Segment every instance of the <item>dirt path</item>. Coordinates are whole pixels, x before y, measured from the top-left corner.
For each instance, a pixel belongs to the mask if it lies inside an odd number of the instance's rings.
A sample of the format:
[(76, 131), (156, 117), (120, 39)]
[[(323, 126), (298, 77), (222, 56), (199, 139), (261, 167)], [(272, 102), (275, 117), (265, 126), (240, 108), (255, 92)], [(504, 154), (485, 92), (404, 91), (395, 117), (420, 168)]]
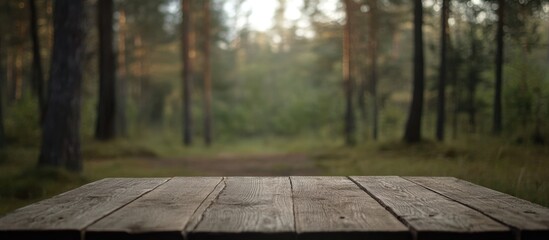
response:
[(172, 159), (156, 159), (157, 164), (164, 164), (175, 167), (180, 166), (186, 168), (184, 169), (194, 175), (207, 176), (276, 176), (299, 175), (321, 175), (322, 171), (311, 158), (303, 154), (272, 154), (268, 155), (229, 156), (212, 157), (210, 158), (194, 158)]

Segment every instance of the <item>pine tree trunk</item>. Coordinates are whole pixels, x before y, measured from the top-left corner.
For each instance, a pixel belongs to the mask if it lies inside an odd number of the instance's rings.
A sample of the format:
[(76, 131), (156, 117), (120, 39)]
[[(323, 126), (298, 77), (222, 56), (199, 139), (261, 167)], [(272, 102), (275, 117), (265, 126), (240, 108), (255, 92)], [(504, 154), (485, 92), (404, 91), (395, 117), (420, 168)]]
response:
[(423, 24), (423, 10), (422, 1), (416, 0), (414, 3), (414, 46), (413, 79), (413, 88), (411, 105), (405, 131), (404, 140), (409, 143), (415, 143), (421, 141), (421, 122), (423, 109), (424, 87), (424, 61), (423, 38), (422, 26)]
[(116, 88), (117, 93), (116, 108), (116, 126), (117, 134), (121, 136), (127, 136), (128, 133), (127, 128), (127, 124), (126, 107), (128, 92), (127, 80), (126, 51), (126, 41), (127, 29), (125, 9), (121, 9), (119, 12), (119, 17), (118, 44), (118, 75), (116, 79), (117, 83)]
[(439, 72), (438, 95), (437, 117), (436, 130), (436, 137), (438, 141), (443, 141), (445, 133), (445, 122), (446, 114), (445, 110), (446, 92), (447, 58), (447, 49), (448, 27), (449, 0), (443, 0), (442, 6), (441, 21), (441, 40), (440, 61)]
[(23, 92), (24, 83), (23, 72), (23, 55), (24, 53), (22, 43), (18, 43), (15, 50), (14, 63), (13, 67), (14, 69), (13, 71), (14, 83), (13, 87), (14, 101), (17, 101), (21, 99)]
[(210, 6), (210, 0), (204, 0), (203, 10), (204, 12), (204, 141), (207, 146), (211, 145), (212, 141), (212, 119), (211, 112), (212, 94), (211, 71), (210, 54), (211, 50), (210, 45)]
[(498, 14), (497, 31), (496, 41), (497, 43), (496, 57), (495, 61), (496, 67), (496, 72), (495, 91), (494, 95), (493, 126), (493, 130), (494, 134), (500, 134), (502, 130), (502, 92), (503, 70), (504, 39), (504, 21), (505, 7), (504, 0), (499, 0), (498, 2), (499, 4), (497, 14)]
[(457, 139), (458, 134), (459, 102), (459, 88), (457, 79), (458, 69), (455, 62), (453, 62), (451, 68), (451, 80), (453, 84), (453, 88), (452, 95), (453, 103), (452, 126), (452, 137), (453, 139)]
[(0, 27), (0, 149), (4, 148), (5, 142), (4, 121), (4, 116), (3, 112), (4, 108), (4, 97), (3, 99), (4, 93), (6, 76), (6, 72), (4, 60), (4, 39), (2, 34), (4, 33), (4, 29)]
[(134, 74), (137, 79), (137, 83), (134, 89), (134, 95), (135, 101), (138, 106), (138, 120), (139, 124), (144, 124), (145, 120), (144, 97), (143, 90), (145, 82), (145, 62), (144, 64), (145, 58), (145, 49), (143, 41), (139, 32), (134, 38), (134, 56), (137, 61), (137, 65), (133, 68), (134, 70)]
[(7, 103), (10, 104), (15, 100), (15, 92), (14, 87), (15, 83), (14, 58), (14, 51), (10, 48), (7, 47), (8, 45), (6, 47), (6, 93)]
[(351, 51), (350, 53), (351, 31), (351, 0), (344, 0), (345, 5), (346, 17), (346, 23), (344, 28), (343, 49), (343, 81), (345, 97), (345, 104), (344, 129), (345, 141), (346, 145), (355, 145), (355, 138), (354, 134), (355, 128), (355, 124), (353, 102), (353, 81), (351, 75), (350, 63), (350, 59)]
[[(452, 139), (457, 139), (458, 135), (458, 131), (459, 115), (460, 111), (459, 107), (460, 101), (460, 83), (458, 80), (459, 64), (460, 66), (459, 54), (457, 51), (458, 39), (459, 35), (457, 34), (455, 36), (455, 42), (451, 43), (452, 39), (448, 33), (448, 45), (451, 58), (450, 62), (449, 62), (448, 66), (450, 73), (449, 75), (452, 86)], [(460, 25), (455, 25), (455, 32), (457, 33), (461, 30)]]
[(114, 138), (116, 133), (115, 128), (116, 100), (115, 95), (116, 89), (115, 69), (115, 56), (113, 46), (113, 0), (98, 0), (97, 4), (98, 10), (99, 44), (99, 70), (100, 74), (99, 85), (99, 102), (97, 108), (97, 115), (95, 137), (98, 140), (109, 140)]
[(188, 146), (192, 144), (192, 127), (191, 104), (191, 89), (192, 85), (193, 77), (192, 65), (190, 57), (190, 39), (192, 23), (191, 21), (192, 17), (191, 18), (190, 0), (182, 0), (183, 17), (182, 28), (182, 43), (183, 77), (183, 138), (184, 144)]
[(475, 104), (476, 94), (476, 88), (478, 80), (478, 72), (476, 64), (477, 64), (477, 50), (476, 37), (474, 27), (471, 27), (471, 53), (469, 61), (469, 73), (467, 89), (468, 89), (468, 105), (469, 125), (471, 134), (476, 132), (476, 108)]
[(379, 105), (378, 101), (377, 76), (377, 54), (378, 40), (377, 33), (378, 29), (377, 16), (377, 0), (371, 0), (370, 8), (370, 29), (371, 33), (370, 38), (370, 49), (369, 51), (371, 59), (371, 70), (370, 74), (372, 87), (371, 87), (373, 111), (372, 118), (372, 135), (374, 140), (378, 140), (378, 111)]
[(85, 36), (86, 30), (84, 22), (85, 16), (84, 0), (56, 0), (54, 4), (54, 43), (52, 55), (51, 78), (48, 89), (49, 95), (43, 126), (42, 144), (39, 161), (39, 166), (64, 167), (73, 171), (82, 171), (82, 164), (80, 150), (80, 122), (81, 86), (85, 47)]
[[(369, 50), (369, 44), (364, 40), (362, 35), (367, 35), (363, 33), (363, 27), (356, 25), (352, 25), (353, 29), (350, 30), (354, 33), (352, 39), (350, 46), (351, 46), (351, 52), (356, 53), (351, 55), (354, 65), (350, 65), (353, 71), (351, 76), (354, 76), (354, 83), (356, 87), (356, 93), (357, 109), (358, 109), (361, 122), (367, 127), (368, 117), (366, 101), (368, 87), (368, 65), (369, 55), (367, 54)], [(354, 13), (353, 18), (360, 22), (361, 20), (362, 14)], [(366, 136), (368, 132), (366, 127), (361, 130)], [(361, 4), (353, 3), (354, 7), (360, 7)]]
[(36, 0), (29, 0), (30, 12), (31, 33), (33, 58), (32, 67), (32, 80), (33, 86), (35, 93), (38, 98), (38, 103), (40, 114), (40, 121), (42, 124), (46, 106), (45, 105), (46, 101), (44, 91), (44, 82), (42, 62), (41, 58), (40, 49), (40, 42), (38, 32), (38, 23), (36, 5)]

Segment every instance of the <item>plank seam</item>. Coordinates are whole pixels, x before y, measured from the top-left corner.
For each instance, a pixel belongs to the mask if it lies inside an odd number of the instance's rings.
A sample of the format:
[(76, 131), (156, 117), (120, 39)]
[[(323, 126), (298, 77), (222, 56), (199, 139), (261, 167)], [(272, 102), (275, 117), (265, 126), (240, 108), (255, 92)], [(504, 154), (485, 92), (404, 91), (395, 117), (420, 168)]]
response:
[[(225, 177), (221, 177), (220, 181), (218, 182), (212, 190), (202, 201), (193, 212), (189, 220), (182, 229), (183, 238), (188, 240), (188, 231), (186, 231), (187, 227), (192, 223), (192, 219), (201, 207), (209, 198), (216, 190), (220, 184), (224, 183), (225, 179)], [(207, 211), (214, 201), (218, 198), (221, 193), (225, 188), (225, 185), (218, 193), (218, 194), (215, 199), (213, 199), (210, 203), (199, 216), (196, 216), (200, 219), (196, 223), (191, 230), (191, 231), (195, 229), (200, 223), (203, 219), (203, 214)]]
[(452, 201), (469, 208), (505, 226), (509, 227), (515, 236), (515, 240), (521, 240), (521, 233), (520, 229), (511, 225), (505, 223), (485, 213), (479, 209), (468, 204), (462, 202), (458, 200), (451, 198), (451, 197), (439, 192), (411, 179), (407, 177), (400, 177), (406, 180), (424, 188), (428, 190), (444, 197)]
[(291, 192), (292, 205), (293, 217), (294, 232), (295, 231), (294, 239), (298, 240), (298, 232), (296, 220), (296, 211), (295, 206), (294, 193), (294, 189), (292, 179), (292, 177), (288, 177), (290, 182)]
[(402, 218), (397, 214), (394, 212), (392, 208), (387, 205), (383, 203), (383, 201), (366, 189), (366, 188), (349, 176), (346, 177), (365, 192), (382, 206), (390, 213), (409, 229), (412, 234), (412, 238), (413, 240), (417, 240), (417, 230), (403, 218)]
[(81, 239), (84, 240), (85, 240), (85, 233), (88, 227), (109, 216), (115, 212), (130, 204), (138, 199), (151, 192), (173, 179), (173, 177), (169, 178), (168, 178), (163, 182), (162, 182), (153, 188), (141, 194), (134, 199), (126, 203), (121, 205), (120, 207), (116, 208), (110, 212), (99, 218), (95, 220), (86, 226), (80, 231)]
[[(224, 184), (223, 188), (219, 191), (218, 195), (212, 200), (202, 213), (199, 220), (196, 224), (189, 232), (193, 232), (200, 224), (203, 221), (204, 217), (203, 217), (205, 214), (210, 208), (219, 198), (222, 193), (226, 188), (226, 177), (223, 177), (219, 184), (223, 183)], [(214, 192), (213, 190), (212, 192)], [(214, 189), (215, 191), (215, 188)]]

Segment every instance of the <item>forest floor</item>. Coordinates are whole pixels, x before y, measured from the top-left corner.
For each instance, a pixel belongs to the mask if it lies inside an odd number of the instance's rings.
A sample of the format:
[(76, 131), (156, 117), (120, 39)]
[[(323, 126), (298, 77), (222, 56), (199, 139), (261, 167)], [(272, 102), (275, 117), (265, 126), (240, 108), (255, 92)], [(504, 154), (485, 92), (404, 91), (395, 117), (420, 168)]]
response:
[(0, 153), (0, 215), (20, 207), (74, 188), (86, 183), (108, 177), (160, 177), (183, 176), (277, 176), (300, 175), (388, 175), (411, 176), (451, 176), (460, 178), (532, 201), (549, 207), (549, 148), (545, 146), (521, 145), (496, 139), (477, 139), (473, 138), (445, 143), (426, 142), (416, 145), (407, 145), (398, 141), (375, 143), (370, 141), (353, 147), (345, 147), (330, 141), (324, 143), (316, 139), (295, 139), (291, 141), (284, 139), (255, 139), (217, 144), (210, 148), (198, 145), (188, 148), (182, 147), (174, 139), (158, 139), (138, 141), (117, 140), (113, 142), (103, 143), (88, 140), (83, 143), (84, 170), (82, 174), (75, 174), (55, 169), (36, 169), (37, 150), (36, 146), (11, 146)]
[(143, 159), (145, 160), (152, 161), (154, 165), (159, 165), (163, 167), (181, 167), (195, 176), (281, 176), (304, 175), (321, 175), (323, 171), (314, 160), (305, 154), (299, 153), (287, 153), (285, 154), (261, 154), (238, 156), (228, 155), (230, 156), (206, 157), (176, 158), (152, 159)]

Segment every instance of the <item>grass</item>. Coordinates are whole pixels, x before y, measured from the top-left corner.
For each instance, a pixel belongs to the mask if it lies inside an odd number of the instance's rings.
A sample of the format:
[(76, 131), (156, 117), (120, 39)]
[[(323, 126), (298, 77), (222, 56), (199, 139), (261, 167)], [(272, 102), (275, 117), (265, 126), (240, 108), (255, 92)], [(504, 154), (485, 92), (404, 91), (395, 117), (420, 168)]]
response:
[(492, 139), (468, 139), (464, 141), (443, 144), (428, 142), (417, 145), (408, 145), (398, 142), (393, 142), (378, 144), (369, 143), (355, 148), (339, 148), (327, 149), (315, 155), (319, 163), (329, 175), (388, 175), (411, 176), (453, 176), (544, 205), (549, 207), (549, 149), (545, 146), (519, 146)]
[[(407, 145), (400, 142), (366, 143), (351, 147), (343, 147), (332, 140), (324, 141), (311, 137), (303, 137), (290, 140), (286, 139), (266, 138), (231, 141), (214, 145), (210, 148), (198, 144), (189, 148), (182, 147), (178, 138), (167, 134), (151, 134), (150, 136), (135, 138), (139, 140), (120, 140), (104, 143), (96, 142), (88, 139), (83, 141), (83, 153), (85, 167), (82, 174), (75, 174), (56, 169), (37, 169), (35, 166), (38, 153), (35, 146), (10, 146), (0, 153), (0, 215), (20, 207), (105, 177), (152, 177), (196, 175), (182, 163), (174, 162), (167, 164), (161, 159), (170, 158), (178, 159), (198, 157), (206, 159), (210, 157), (289, 153), (301, 153), (311, 157), (324, 175), (353, 175), (452, 176), (460, 178), (532, 201), (545, 206), (549, 206), (549, 153), (548, 147), (528, 145), (518, 145), (496, 139), (478, 138), (463, 139), (442, 144), (433, 142), (426, 142), (416, 145)], [(274, 168), (283, 168), (274, 164)], [(273, 172), (281, 170), (273, 168)]]

